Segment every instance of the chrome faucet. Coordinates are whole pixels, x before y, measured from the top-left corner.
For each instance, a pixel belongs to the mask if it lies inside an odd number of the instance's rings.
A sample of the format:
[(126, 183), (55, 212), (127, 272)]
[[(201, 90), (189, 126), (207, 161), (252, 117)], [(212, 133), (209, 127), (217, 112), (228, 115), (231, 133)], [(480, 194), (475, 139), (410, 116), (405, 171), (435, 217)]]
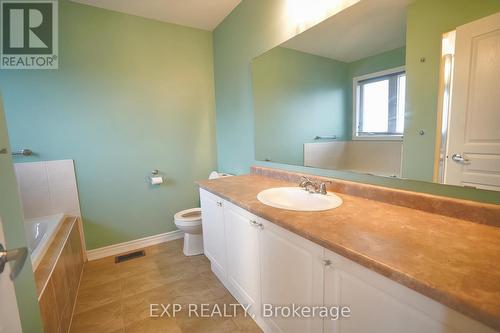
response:
[[(301, 177), (301, 181), (298, 186), (311, 193), (312, 193), (316, 192), (317, 186), (317, 184), (308, 178), (304, 176)], [(308, 188), (312, 187), (313, 189), (311, 190)]]
[(315, 182), (304, 176), (301, 177), (301, 182), (299, 183), (299, 187), (300, 187), (307, 191), (311, 193), (317, 193), (325, 195), (327, 194), (326, 185), (324, 182)]
[(320, 185), (319, 189), (319, 193), (323, 195), (326, 195), (327, 193), (326, 185), (323, 181)]

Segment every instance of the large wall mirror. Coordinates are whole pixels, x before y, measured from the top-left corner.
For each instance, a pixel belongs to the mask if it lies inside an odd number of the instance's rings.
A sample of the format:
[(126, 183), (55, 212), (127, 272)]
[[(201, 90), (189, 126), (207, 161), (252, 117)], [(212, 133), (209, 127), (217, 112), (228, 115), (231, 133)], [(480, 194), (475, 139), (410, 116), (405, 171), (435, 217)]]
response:
[[(491, 1), (484, 0), (484, 15), (479, 14), (471, 21), (434, 36), (438, 54), (419, 53), (422, 34), (408, 37), (407, 31), (426, 31), (426, 14), (432, 15), (432, 2), (424, 0), (361, 0), (291, 39), (255, 58), (252, 63), (255, 124), (256, 156), (257, 160), (325, 169), (341, 170), (382, 176), (413, 179), (494, 190), (500, 190), (500, 4), (495, 7)], [(431, 96), (411, 95), (408, 90), (418, 91), (424, 83), (419, 64), (435, 78), (436, 86)], [(412, 104), (420, 98), (434, 99), (432, 108), (423, 111)], [(418, 128), (417, 117), (426, 119), (426, 125)], [(411, 12), (411, 7), (420, 1), (427, 2)], [(429, 64), (428, 57), (434, 57), (439, 61)]]

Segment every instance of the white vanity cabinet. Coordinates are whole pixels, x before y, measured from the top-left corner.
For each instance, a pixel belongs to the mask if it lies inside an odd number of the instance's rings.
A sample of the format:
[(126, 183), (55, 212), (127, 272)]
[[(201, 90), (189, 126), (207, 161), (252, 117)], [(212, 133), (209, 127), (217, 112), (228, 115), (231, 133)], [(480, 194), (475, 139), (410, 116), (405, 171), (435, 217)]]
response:
[(207, 191), (200, 189), (200, 197), (202, 213), (202, 221), (204, 248), (204, 253), (211, 262), (212, 270), (222, 282), (226, 280), (226, 243), (225, 234), (224, 213), (223, 209), (224, 201), (220, 198)]
[[(237, 300), (244, 305), (252, 304), (251, 312), (259, 326), (267, 333), (411, 333), (494, 333), (494, 330), (402, 285), (257, 216), (202, 189), (200, 190), (205, 254), (211, 262), (213, 271)], [(308, 306), (349, 306), (350, 318), (336, 320), (316, 318), (287, 318), (271, 316), (264, 316), (266, 304), (291, 306), (292, 304)]]
[[(249, 313), (254, 314), (257, 322), (267, 332), (302, 333), (322, 331), (322, 322), (319, 318), (303, 319), (262, 318), (262, 304), (287, 305), (292, 303), (312, 306), (323, 303), (323, 248), (252, 214), (204, 190), (200, 190), (203, 224), (203, 229), (205, 253), (211, 262), (213, 271), (240, 304), (251, 305)], [(225, 244), (225, 250), (220, 246)]]
[[(291, 306), (293, 304), (311, 306), (319, 306), (323, 304), (323, 248), (311, 242), (267, 221), (260, 219), (259, 221), (263, 226), (260, 236), (261, 270), (262, 303), (266, 304)], [(265, 319), (273, 332), (292, 333), (304, 333), (321, 332), (323, 324), (321, 318), (287, 318), (271, 316)]]
[(260, 275), (260, 255), (259, 236), (261, 229), (256, 221), (254, 216), (246, 211), (230, 203), (226, 202), (224, 205), (224, 221), (226, 233), (227, 273), (226, 286), (240, 304), (251, 305), (249, 309), (250, 314), (260, 315), (261, 296)]
[(324, 301), (326, 306), (337, 305), (344, 305), (349, 306), (351, 313), (350, 318), (335, 321), (324, 319), (324, 333), (401, 333), (451, 333), (490, 332), (494, 331), (480, 323), (470, 319), (449, 308), (354, 262), (325, 249), (325, 260), (332, 263), (325, 268), (325, 280)]

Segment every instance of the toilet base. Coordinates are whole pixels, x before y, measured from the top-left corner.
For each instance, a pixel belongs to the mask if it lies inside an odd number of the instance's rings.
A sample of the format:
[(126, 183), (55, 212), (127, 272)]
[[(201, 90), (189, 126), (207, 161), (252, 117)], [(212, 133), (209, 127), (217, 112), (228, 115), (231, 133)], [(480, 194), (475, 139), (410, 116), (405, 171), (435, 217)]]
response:
[(184, 238), (184, 244), (183, 251), (184, 255), (189, 256), (199, 255), (204, 253), (203, 248), (203, 239), (202, 234), (191, 234), (185, 233)]

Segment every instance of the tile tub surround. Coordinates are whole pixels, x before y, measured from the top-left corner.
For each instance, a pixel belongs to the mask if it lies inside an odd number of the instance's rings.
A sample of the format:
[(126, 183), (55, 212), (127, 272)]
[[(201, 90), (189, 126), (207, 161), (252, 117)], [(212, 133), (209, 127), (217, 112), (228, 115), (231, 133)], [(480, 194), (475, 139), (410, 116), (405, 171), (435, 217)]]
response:
[(500, 205), (490, 204), (451, 198), (416, 192), (407, 191), (372, 185), (324, 177), (301, 173), (296, 173), (278, 169), (255, 166), (251, 166), (251, 173), (295, 183), (295, 185), (299, 183), (302, 176), (323, 182), (327, 182), (327, 187), (329, 191), (346, 194), (399, 206), (420, 210), (428, 212), (478, 223), (500, 227)]
[(51, 161), (15, 163), (14, 166), (22, 202), (24, 218), (33, 218), (63, 213), (69, 216), (81, 217), (74, 164), (73, 160), (54, 160)]
[(235, 318), (189, 318), (183, 310), (174, 318), (149, 318), (149, 308), (151, 303), (164, 305), (176, 303), (184, 305), (191, 303), (198, 304), (236, 304), (237, 302), (229, 293), (210, 270), (210, 263), (204, 255), (185, 257), (182, 252), (183, 240), (176, 240), (144, 248), (146, 256), (116, 264), (113, 256), (85, 263), (83, 275), (70, 333), (89, 333), (93, 332), (104, 333), (154, 333), (158, 332), (187, 333), (257, 333), (262, 332), (252, 320), (240, 313)]
[[(296, 186), (297, 183), (275, 178), (253, 174), (214, 180), (198, 181), (200, 187), (221, 197), (257, 215), (381, 274), (466, 315), (497, 329), (500, 329), (500, 228), (427, 212), (415, 209), (373, 200), (340, 192), (336, 192), (343, 200), (343, 205), (333, 210), (321, 212), (300, 212), (283, 210), (267, 206), (259, 202), (256, 196), (260, 191), (268, 188), (286, 186)], [(343, 184), (347, 190), (348, 184)]]
[(84, 260), (82, 242), (80, 231), (79, 219), (67, 217), (63, 222), (47, 252), (35, 272), (35, 281), (37, 290), (39, 297), (39, 305), (45, 333), (67, 333), (70, 327), (77, 294), (83, 269)]

